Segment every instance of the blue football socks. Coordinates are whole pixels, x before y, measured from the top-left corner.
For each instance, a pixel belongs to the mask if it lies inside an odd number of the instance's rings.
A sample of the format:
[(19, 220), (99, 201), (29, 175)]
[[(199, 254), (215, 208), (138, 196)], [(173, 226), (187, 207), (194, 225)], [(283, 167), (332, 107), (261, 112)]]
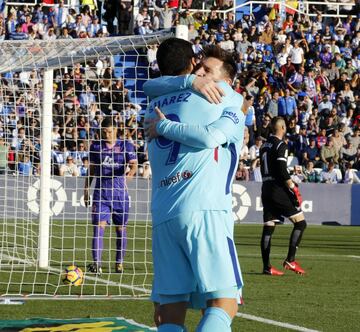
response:
[(182, 326), (174, 324), (163, 324), (159, 326), (157, 331), (160, 332), (186, 332), (186, 329)]
[(231, 323), (232, 321), (229, 315), (223, 309), (216, 307), (211, 307), (206, 309), (205, 313), (198, 326), (195, 332), (231, 332)]

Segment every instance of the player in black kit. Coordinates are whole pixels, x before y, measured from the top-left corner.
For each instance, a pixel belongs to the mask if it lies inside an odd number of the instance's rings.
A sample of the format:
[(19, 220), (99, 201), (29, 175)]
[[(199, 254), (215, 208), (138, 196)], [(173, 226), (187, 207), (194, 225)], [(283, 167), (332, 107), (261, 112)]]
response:
[(260, 151), (261, 171), (263, 183), (262, 186), (262, 198), (264, 226), (261, 241), (261, 250), (263, 262), (263, 273), (269, 275), (283, 276), (284, 272), (278, 270), (271, 266), (270, 261), (271, 238), (274, 231), (276, 223), (282, 222), (285, 217), (291, 220), (294, 225), (290, 238), (289, 248), (287, 257), (283, 264), (284, 268), (299, 274), (304, 274), (305, 272), (295, 260), (296, 250), (300, 243), (304, 231), (306, 227), (306, 223), (301, 207), (302, 199), (297, 185), (291, 179), (287, 169), (288, 147), (283, 140), (286, 133), (286, 125), (284, 119), (280, 117), (275, 117), (272, 121), (272, 134), (266, 142), (262, 146)]

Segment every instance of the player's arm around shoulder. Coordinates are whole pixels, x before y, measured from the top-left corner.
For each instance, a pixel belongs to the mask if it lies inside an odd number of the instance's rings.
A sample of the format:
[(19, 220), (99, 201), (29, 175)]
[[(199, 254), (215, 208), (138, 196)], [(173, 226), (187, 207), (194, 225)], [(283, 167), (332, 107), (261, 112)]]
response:
[(163, 76), (148, 81), (143, 85), (143, 89), (146, 95), (151, 99), (158, 97), (162, 95), (174, 92), (181, 90), (191, 89), (197, 92), (206, 98), (208, 102), (212, 103), (217, 104), (221, 103), (221, 98), (225, 95), (223, 87), (220, 82), (216, 82), (211, 79), (204, 77), (198, 76), (191, 74), (192, 75), (174, 76)]
[(145, 94), (151, 99), (170, 93), (175, 92), (179, 90), (190, 89), (195, 78), (195, 75), (183, 75), (181, 76), (163, 76), (149, 80), (143, 84), (143, 89)]
[(220, 105), (223, 109), (221, 116), (218, 122), (219, 126), (227, 137), (229, 143), (236, 143), (243, 140), (244, 131), (245, 123), (245, 115), (243, 112), (243, 108), (244, 100), (243, 96), (235, 91), (225, 82), (221, 82), (220, 85), (224, 90), (225, 95), (222, 99), (222, 103)]

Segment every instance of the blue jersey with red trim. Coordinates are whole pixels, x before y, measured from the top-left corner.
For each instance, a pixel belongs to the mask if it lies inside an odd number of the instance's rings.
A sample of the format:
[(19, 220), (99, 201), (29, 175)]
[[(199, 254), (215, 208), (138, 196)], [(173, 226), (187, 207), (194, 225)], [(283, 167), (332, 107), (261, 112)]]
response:
[[(159, 130), (163, 130), (164, 135), (150, 142), (148, 147), (149, 157), (152, 169), (152, 206), (153, 224), (157, 224), (173, 218), (180, 213), (203, 210), (231, 210), (232, 206), (231, 186), (238, 162), (238, 156), (243, 142), (244, 122), (244, 116), (241, 110), (243, 98), (228, 85), (224, 83), (220, 83), (226, 95), (221, 104), (217, 105), (208, 103), (202, 96), (189, 89), (166, 94), (151, 101), (147, 110), (145, 117), (150, 118), (154, 117), (154, 109), (157, 105), (168, 119), (159, 122)], [(197, 133), (207, 135), (212, 139), (212, 143), (205, 147), (197, 139)], [(189, 128), (185, 125), (191, 125), (190, 133), (196, 133), (187, 140), (185, 134), (189, 134)], [(181, 143), (175, 139), (184, 139)], [(166, 76), (159, 79), (167, 80)], [(169, 87), (168, 80), (165, 87)], [(148, 85), (146, 91), (149, 91), (149, 81)]]

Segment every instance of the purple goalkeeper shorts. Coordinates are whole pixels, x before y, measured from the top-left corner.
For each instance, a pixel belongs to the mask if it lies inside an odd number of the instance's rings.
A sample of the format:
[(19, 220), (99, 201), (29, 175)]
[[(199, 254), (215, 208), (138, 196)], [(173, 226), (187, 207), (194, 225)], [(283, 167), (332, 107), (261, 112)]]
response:
[(116, 225), (126, 226), (128, 221), (129, 207), (129, 199), (128, 194), (126, 190), (117, 190), (109, 189), (103, 190), (95, 189), (93, 197), (92, 214), (92, 222), (94, 225), (99, 224), (100, 221), (106, 221), (109, 225), (112, 219), (113, 223)]

